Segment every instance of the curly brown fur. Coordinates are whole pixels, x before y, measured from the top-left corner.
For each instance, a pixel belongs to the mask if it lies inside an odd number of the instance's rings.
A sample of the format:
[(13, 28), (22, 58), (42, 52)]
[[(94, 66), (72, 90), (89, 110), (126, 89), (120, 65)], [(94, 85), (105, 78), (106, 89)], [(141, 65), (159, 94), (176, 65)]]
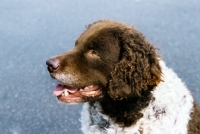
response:
[(141, 97), (132, 97), (122, 100), (113, 100), (112, 98), (108, 97), (104, 99), (100, 102), (100, 104), (103, 110), (103, 113), (107, 115), (111, 118), (112, 118), (114, 122), (118, 124), (122, 127), (128, 127), (136, 123), (143, 115), (141, 112), (141, 110), (148, 106), (150, 100), (153, 100), (152, 96), (150, 92), (153, 89), (148, 89), (150, 90), (142, 91), (141, 93)]
[(194, 105), (193, 110), (190, 115), (191, 119), (189, 122), (188, 127), (188, 134), (200, 134), (200, 108), (196, 102), (194, 102)]
[(120, 40), (121, 51), (122, 53), (120, 62), (116, 64), (116, 65), (113, 72), (111, 73), (111, 77), (109, 89), (108, 93), (113, 99), (117, 99), (120, 100), (125, 98), (129, 98), (131, 96), (141, 96), (141, 91), (150, 89), (156, 86), (161, 80), (161, 68), (158, 62), (159, 57), (156, 52), (156, 48), (153, 47), (149, 42), (145, 40), (144, 36), (132, 27), (131, 27), (127, 25), (126, 29), (124, 29), (120, 36), (118, 40)]
[[(155, 86), (161, 81), (161, 68), (158, 62), (159, 57), (156, 52), (156, 48), (153, 47), (149, 42), (145, 40), (144, 36), (136, 30), (131, 26), (122, 24), (120, 23), (114, 22), (115, 25), (110, 26), (108, 29), (103, 29), (108, 33), (112, 33), (117, 41), (120, 48), (120, 53), (119, 62), (115, 65), (113, 70), (111, 73), (110, 79), (108, 85), (108, 90), (102, 101), (100, 103), (103, 109), (103, 112), (113, 119), (117, 123), (124, 127), (130, 126), (130, 125), (134, 124), (137, 120), (143, 116), (140, 112), (143, 109), (149, 104), (150, 100), (152, 100), (150, 91), (152, 91)], [(100, 21), (88, 26), (90, 27), (99, 23), (105, 23), (105, 21)], [(109, 23), (109, 20), (106, 21)], [(110, 23), (113, 24), (113, 22)]]

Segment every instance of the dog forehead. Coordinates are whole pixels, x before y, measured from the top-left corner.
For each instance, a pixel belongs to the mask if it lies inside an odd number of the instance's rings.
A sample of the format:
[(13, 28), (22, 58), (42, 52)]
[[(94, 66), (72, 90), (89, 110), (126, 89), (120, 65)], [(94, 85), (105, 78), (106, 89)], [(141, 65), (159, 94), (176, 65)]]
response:
[(119, 32), (120, 31), (126, 27), (128, 26), (126, 25), (125, 24), (110, 20), (101, 20), (99, 21), (98, 21), (92, 24), (88, 25), (86, 30), (79, 36), (77, 40), (77, 44), (79, 43), (83, 43), (83, 44), (87, 42), (90, 42), (98, 38), (102, 38), (100, 39), (107, 38), (104, 36), (108, 36), (108, 33), (113, 33), (117, 31)]
[(109, 28), (107, 28), (103, 25), (98, 26), (100, 25), (93, 27), (87, 29), (81, 34), (77, 40), (77, 43), (86, 44), (90, 43), (96, 40), (102, 36), (103, 36), (102, 33), (108, 29)]

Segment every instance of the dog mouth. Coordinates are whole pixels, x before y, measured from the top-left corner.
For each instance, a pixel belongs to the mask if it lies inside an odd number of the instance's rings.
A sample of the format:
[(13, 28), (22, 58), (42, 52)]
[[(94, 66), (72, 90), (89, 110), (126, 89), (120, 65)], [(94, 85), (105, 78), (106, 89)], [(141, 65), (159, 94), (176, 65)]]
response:
[(74, 87), (70, 87), (65, 85), (59, 84), (57, 84), (56, 87), (55, 87), (53, 92), (56, 97), (57, 95), (58, 100), (65, 103), (79, 103), (89, 101), (87, 100), (92, 99), (94, 98), (101, 95), (102, 91), (100, 86), (96, 85), (91, 85), (86, 87), (80, 88)]

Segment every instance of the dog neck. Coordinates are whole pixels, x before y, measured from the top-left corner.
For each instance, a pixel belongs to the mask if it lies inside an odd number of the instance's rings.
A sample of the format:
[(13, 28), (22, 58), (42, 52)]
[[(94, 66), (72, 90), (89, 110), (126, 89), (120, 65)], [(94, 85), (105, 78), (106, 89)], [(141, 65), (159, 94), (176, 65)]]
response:
[[(130, 127), (130, 126), (135, 124), (139, 119), (143, 117), (143, 113), (142, 115), (141, 111), (142, 110), (148, 106), (150, 102), (150, 100), (153, 100), (150, 90), (145, 90), (140, 97), (133, 97), (119, 101), (111, 99), (109, 96), (107, 96), (100, 101), (99, 103), (102, 109), (102, 113), (106, 115), (110, 118), (112, 119), (112, 121), (122, 127)], [(94, 103), (95, 102), (90, 102), (90, 106), (93, 107)]]

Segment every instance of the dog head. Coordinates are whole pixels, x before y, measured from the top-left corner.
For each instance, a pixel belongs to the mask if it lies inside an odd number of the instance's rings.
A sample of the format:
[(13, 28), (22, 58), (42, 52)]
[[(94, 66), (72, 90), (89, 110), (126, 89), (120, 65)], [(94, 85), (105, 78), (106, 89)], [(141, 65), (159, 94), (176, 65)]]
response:
[(126, 99), (132, 96), (140, 96), (142, 91), (153, 89), (161, 80), (161, 68), (159, 65), (158, 56), (154, 47), (148, 42), (147, 42), (142, 34), (129, 25), (109, 20), (101, 20), (89, 25), (76, 41), (74, 49), (70, 51), (53, 57), (47, 60), (48, 69), (51, 76), (60, 82), (54, 89), (54, 93), (60, 101), (68, 103), (77, 103), (89, 101), (95, 101), (103, 98), (107, 96), (115, 100), (121, 100)]

